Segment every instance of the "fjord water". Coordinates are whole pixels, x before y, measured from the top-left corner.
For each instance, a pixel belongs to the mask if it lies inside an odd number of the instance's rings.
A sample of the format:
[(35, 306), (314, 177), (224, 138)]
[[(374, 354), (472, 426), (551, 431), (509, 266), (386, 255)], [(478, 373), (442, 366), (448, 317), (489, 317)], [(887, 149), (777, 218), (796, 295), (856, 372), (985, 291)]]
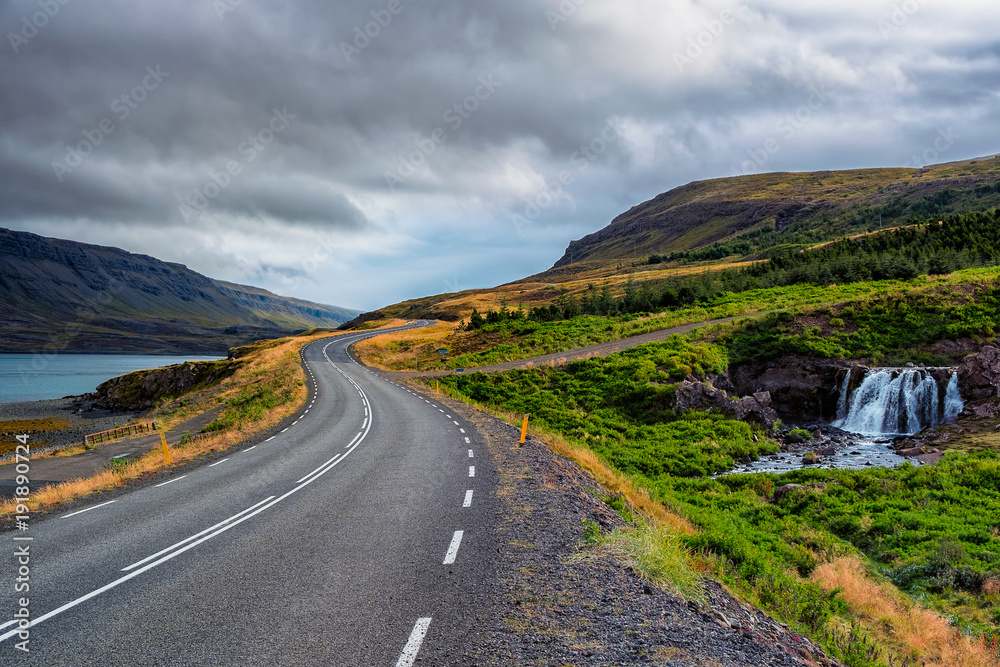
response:
[(113, 377), (136, 370), (154, 368), (190, 361), (215, 360), (220, 357), (194, 356), (88, 354), (16, 354), (0, 354), (0, 403), (52, 399), (91, 392), (101, 383)]

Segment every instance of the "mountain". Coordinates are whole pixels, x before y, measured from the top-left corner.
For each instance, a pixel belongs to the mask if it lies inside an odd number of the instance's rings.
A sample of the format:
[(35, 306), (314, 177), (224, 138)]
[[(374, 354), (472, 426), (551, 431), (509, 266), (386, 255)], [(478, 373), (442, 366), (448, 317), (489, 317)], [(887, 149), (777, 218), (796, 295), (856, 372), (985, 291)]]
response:
[(755, 232), (785, 234), (788, 243), (798, 241), (788, 233), (809, 229), (812, 240), (833, 238), (873, 227), (899, 225), (911, 219), (943, 215), (951, 212), (985, 210), (1000, 205), (1000, 155), (930, 166), (919, 169), (897, 168), (791, 173), (771, 173), (698, 181), (670, 190), (617, 216), (608, 226), (571, 243), (553, 269), (585, 260), (614, 260), (695, 249)]
[(315, 327), (334, 328), (355, 316), (358, 311), (283, 297), (259, 288), (218, 281), (195, 272), (184, 266), (114, 248), (45, 237), (0, 228), (0, 352), (43, 351), (75, 351), (224, 354), (228, 348), (261, 338), (272, 338)]

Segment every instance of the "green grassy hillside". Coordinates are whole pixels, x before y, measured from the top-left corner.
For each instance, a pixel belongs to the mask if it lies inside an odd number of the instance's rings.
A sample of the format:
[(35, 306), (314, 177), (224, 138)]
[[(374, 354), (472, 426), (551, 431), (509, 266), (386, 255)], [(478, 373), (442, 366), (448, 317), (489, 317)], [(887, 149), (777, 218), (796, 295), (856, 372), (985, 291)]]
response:
[(993, 157), (914, 169), (897, 168), (791, 173), (772, 173), (699, 181), (668, 191), (619, 215), (605, 228), (569, 244), (565, 254), (553, 266), (560, 267), (585, 260), (617, 260), (661, 253), (688, 251), (722, 241), (734, 241), (747, 234), (772, 232), (769, 244), (815, 242), (880, 227), (898, 225), (910, 219), (989, 209), (1000, 204), (1000, 158)]

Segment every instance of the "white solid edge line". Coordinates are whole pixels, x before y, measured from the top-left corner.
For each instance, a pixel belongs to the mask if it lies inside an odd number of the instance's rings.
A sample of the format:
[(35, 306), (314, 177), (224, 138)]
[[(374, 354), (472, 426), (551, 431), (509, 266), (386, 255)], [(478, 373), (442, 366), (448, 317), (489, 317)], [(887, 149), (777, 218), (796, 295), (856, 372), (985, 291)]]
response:
[(91, 510), (95, 509), (117, 502), (117, 500), (112, 500), (81, 510), (59, 517), (62, 519), (68, 518)]
[[(104, 593), (131, 579), (172, 559), (204, 542), (221, 534), (279, 503), (307, 486), (331, 469), (331, 465), (304, 482), (246, 515), (191, 543), (164, 556), (158, 560), (151, 562), (140, 568), (89, 593), (84, 595), (32, 620), (26, 627), (34, 627), (42, 622)], [(0, 642), (7, 640), (25, 628), (19, 628), (0, 635)], [(186, 477), (182, 476), (156, 486), (161, 486)], [(354, 449), (360, 444), (360, 440), (354, 445)], [(354, 452), (352, 448), (347, 454)]]
[(225, 462), (229, 460), (229, 458), (227, 457), (215, 463), (209, 465), (206, 467), (213, 467)]
[(411, 667), (414, 663), (425, 636), (429, 628), (432, 618), (428, 617), (424, 617), (417, 620), (407, 642), (404, 647), (396, 664), (396, 667)]
[(470, 466), (469, 469), (469, 476), (470, 478), (475, 477), (475, 466)]
[(160, 487), (180, 480), (186, 478), (187, 475), (183, 475), (181, 476), (176, 478), (154, 486), (154, 488)]
[(464, 534), (463, 530), (457, 530), (454, 534), (443, 562), (444, 565), (453, 564), (456, 560), (458, 551)]
[(121, 569), (124, 572), (128, 571), (144, 564), (188, 542), (214, 530), (228, 523), (274, 498), (273, 495), (256, 504), (232, 516), (227, 518), (216, 524), (196, 534), (165, 548), (154, 554)]
[(463, 508), (471, 507), (473, 495), (473, 490), (467, 490), (465, 496), (463, 503)]

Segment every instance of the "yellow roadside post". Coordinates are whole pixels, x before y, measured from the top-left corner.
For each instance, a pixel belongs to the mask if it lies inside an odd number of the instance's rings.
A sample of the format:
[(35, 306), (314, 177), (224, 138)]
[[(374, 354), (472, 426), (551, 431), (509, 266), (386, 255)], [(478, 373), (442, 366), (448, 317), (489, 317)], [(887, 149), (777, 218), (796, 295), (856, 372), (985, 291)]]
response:
[(165, 457), (166, 462), (169, 466), (171, 463), (171, 459), (169, 451), (166, 440), (165, 435), (161, 433), (161, 441), (163, 450)]
[(436, 393), (439, 394), (440, 394), (440, 390), (439, 381), (437, 381), (435, 382), (436, 388)]
[(522, 427), (520, 441), (520, 445), (523, 445), (525, 443), (527, 432), (529, 418), (529, 414), (525, 414)]

